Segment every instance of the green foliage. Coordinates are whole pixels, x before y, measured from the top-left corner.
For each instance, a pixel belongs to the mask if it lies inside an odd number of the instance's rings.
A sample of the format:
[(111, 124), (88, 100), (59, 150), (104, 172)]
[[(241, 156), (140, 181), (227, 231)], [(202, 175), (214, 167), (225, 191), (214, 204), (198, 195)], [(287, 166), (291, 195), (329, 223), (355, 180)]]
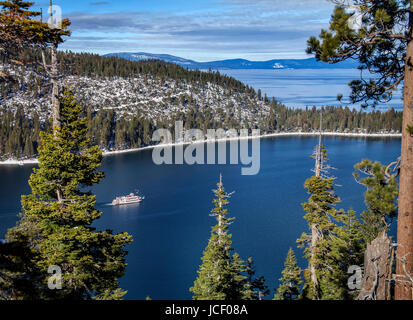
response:
[(244, 299), (249, 300), (261, 300), (270, 293), (270, 291), (265, 283), (266, 281), (263, 276), (256, 277), (256, 269), (255, 264), (252, 257), (249, 257), (246, 262), (246, 266), (247, 282), (246, 287), (250, 290), (246, 290), (244, 294)]
[(412, 136), (413, 136), (413, 126), (409, 125), (407, 125), (406, 131)]
[(326, 241), (321, 241), (320, 245), (325, 253), (324, 259), (321, 255), (316, 254), (316, 259), (322, 260), (322, 269), (319, 273), (321, 297), (324, 300), (347, 300), (356, 298), (354, 292), (350, 291), (347, 285), (348, 277), (348, 268), (353, 265), (363, 265), (364, 252), (366, 247), (363, 238), (363, 232), (360, 224), (354, 211), (350, 210), (345, 214), (343, 210), (337, 217), (335, 221), (337, 225), (334, 231)]
[(9, 1), (0, 1), (2, 8), (0, 12), (0, 48), (1, 54), (10, 58), (21, 58), (22, 49), (46, 48), (52, 44), (58, 44), (63, 42), (63, 37), (71, 35), (68, 29), (70, 22), (68, 19), (63, 19), (61, 28), (50, 28), (48, 24), (43, 22), (35, 18), (40, 16), (41, 12), (34, 11), (30, 10), (34, 3), (20, 0), (13, 0)]
[(119, 288), (112, 291), (108, 289), (109, 290), (105, 290), (103, 294), (99, 296), (94, 297), (94, 299), (98, 300), (115, 301), (123, 300), (124, 297), (127, 293), (128, 292), (123, 290)]
[[(124, 273), (126, 252), (123, 247), (133, 239), (127, 233), (113, 234), (111, 230), (97, 231), (90, 225), (103, 214), (95, 209), (96, 197), (84, 189), (98, 183), (104, 177), (103, 173), (98, 171), (102, 161), (102, 153), (96, 145), (91, 147), (87, 134), (86, 119), (79, 118), (82, 110), (76, 103), (70, 91), (65, 91), (61, 98), (61, 129), (54, 135), (48, 132), (42, 132), (39, 150), (39, 168), (35, 169), (29, 181), (32, 191), (30, 195), (22, 196), (23, 215), (17, 226), (9, 231), (6, 239), (8, 243), (30, 248), (32, 257), (28, 262), (34, 265), (30, 273), (26, 275), (35, 285), (37, 292), (33, 299), (120, 299), (126, 293), (118, 289), (118, 280)], [(62, 290), (49, 290), (47, 286), (49, 266), (59, 266), (62, 271)], [(41, 275), (34, 278), (34, 274)]]
[(334, 194), (334, 178), (328, 178), (328, 179), (317, 176), (315, 176), (308, 179), (307, 180), (304, 185), (310, 195), (308, 202), (302, 204), (303, 208), (308, 213), (303, 217), (312, 225), (319, 225), (323, 223), (327, 222), (325, 227), (328, 227), (328, 229), (334, 228), (334, 225), (329, 223), (326, 221), (326, 217), (336, 217), (337, 211), (334, 206), (341, 201), (339, 197)]
[[(336, 63), (349, 59), (359, 60), (359, 70), (366, 70), (375, 76), (368, 79), (355, 80), (349, 83), (352, 90), (350, 98), (352, 103), (363, 102), (363, 106), (374, 105), (390, 101), (394, 92), (403, 81), (405, 69), (405, 57), (407, 44), (410, 40), (409, 29), (409, 21), (410, 1), (388, 0), (356, 0), (350, 1), (338, 0), (332, 16), (328, 30), (322, 30), (318, 38), (313, 36), (308, 41), (307, 54), (314, 54), (317, 59), (325, 62)], [(358, 18), (357, 14), (361, 16), (362, 25), (357, 28), (352, 27), (352, 21)], [(356, 6), (361, 13), (350, 11), (351, 5)]]
[[(305, 187), (308, 191), (310, 196), (307, 202), (302, 204), (306, 214), (304, 218), (308, 221), (311, 234), (304, 233), (298, 241), (300, 248), (305, 247), (305, 254), (310, 266), (304, 273), (305, 284), (303, 290), (303, 299), (339, 300), (352, 298), (352, 293), (347, 290), (347, 272), (349, 265), (362, 265), (364, 250), (364, 244), (361, 226), (354, 211), (337, 210), (335, 206), (342, 201), (334, 192), (334, 178), (327, 178), (315, 176), (305, 181)], [(317, 283), (313, 282), (311, 278), (311, 265), (315, 272)]]
[(320, 120), (320, 115), (323, 114), (323, 130), (331, 132), (352, 132), (356, 133), (363, 132), (367, 133), (390, 132), (392, 131), (402, 133), (402, 113), (391, 109), (384, 112), (376, 111), (367, 113), (361, 110), (357, 110), (346, 107), (336, 107), (330, 106), (317, 109), (316, 107), (302, 109), (286, 107), (279, 103), (275, 102), (271, 105), (277, 117), (277, 121), (273, 131), (285, 132), (289, 132), (301, 130), (305, 132), (315, 131), (319, 130)]
[(47, 124), (42, 124), (36, 112), (32, 118), (33, 119), (28, 118), (24, 113), (23, 109), (20, 106), (15, 113), (10, 111), (2, 113), (0, 111), (0, 159), (14, 158), (19, 159), (31, 158), (36, 154), (40, 140), (39, 134), (42, 129), (47, 130), (48, 126)]
[[(387, 232), (389, 227), (389, 221), (396, 216), (397, 210), (396, 202), (398, 194), (398, 184), (395, 178), (390, 178), (386, 177), (386, 171), (387, 167), (378, 162), (373, 163), (372, 161), (366, 159), (355, 165), (355, 169), (359, 171), (353, 174), (356, 180), (361, 184), (366, 187), (365, 198), (365, 202), (367, 207), (367, 211), (363, 211), (361, 218), (363, 222), (362, 228), (364, 238), (366, 243), (369, 243), (377, 237), (382, 231)], [(364, 178), (360, 178), (360, 172), (363, 174)]]
[(290, 248), (287, 255), (284, 265), (285, 268), (282, 272), (282, 278), (279, 279), (280, 285), (275, 294), (274, 300), (296, 300), (300, 299), (300, 287), (303, 282), (301, 275), (301, 270), (298, 266), (296, 257), (292, 248)]
[[(86, 113), (89, 131), (88, 136), (93, 144), (98, 144), (103, 150), (137, 148), (150, 145), (153, 132), (159, 128), (173, 128), (175, 121), (182, 120), (187, 128), (222, 128), (226, 127), (241, 128), (242, 123), (231, 123), (225, 124), (225, 119), (217, 120), (219, 115), (207, 110), (200, 110), (194, 107), (187, 115), (178, 112), (169, 119), (155, 122), (146, 118), (142, 115), (135, 115), (117, 120), (117, 114), (112, 110), (105, 110), (103, 108), (96, 112), (90, 109)], [(385, 131), (401, 132), (402, 126), (402, 113), (392, 109), (385, 112), (376, 111), (369, 113), (338, 107), (296, 109), (288, 108), (280, 104), (274, 104), (267, 119), (262, 124), (260, 129), (266, 132), (285, 132), (302, 130), (308, 132), (319, 129), (320, 112), (323, 112), (323, 131), (356, 132), (360, 130), (370, 133)], [(41, 129), (48, 130), (51, 124), (41, 122), (37, 113), (30, 117), (24, 114), (22, 106), (18, 106), (16, 112), (0, 112), (0, 159), (15, 158), (19, 159), (32, 158), (38, 155), (39, 135)], [(234, 120), (233, 116), (230, 120)]]
[[(174, 64), (158, 60), (138, 61), (132, 61), (114, 57), (103, 57), (97, 54), (83, 53), (76, 53), (68, 51), (59, 51), (57, 57), (59, 62), (59, 74), (63, 74), (67, 76), (82, 76), (103, 79), (112, 79), (117, 77), (127, 79), (133, 79), (138, 75), (145, 75), (144, 80), (148, 82), (153, 79), (158, 79), (162, 81), (168, 80), (174, 80), (197, 84), (202, 88), (209, 83), (218, 85), (233, 92), (238, 92), (247, 93), (253, 97), (257, 95), (254, 89), (238, 80), (234, 78), (216, 71), (205, 72), (197, 70), (189, 70)], [(41, 61), (42, 57), (42, 51), (38, 49), (29, 48), (20, 52), (26, 60), (30, 58), (36, 61)], [(10, 63), (10, 59), (6, 56), (0, 55), (0, 61), (4, 63)], [(41, 65), (34, 65), (34, 71), (40, 71)], [(50, 60), (50, 54), (46, 53), (46, 59)]]
[[(25, 235), (21, 235), (16, 241), (4, 243), (0, 242), (0, 300), (22, 300), (35, 299), (38, 294), (38, 289), (32, 279), (36, 279), (41, 275), (37, 269), (34, 260), (35, 256), (29, 246), (28, 239), (29, 237)], [(25, 223), (25, 227), (31, 228), (32, 226), (28, 218)], [(28, 229), (33, 235), (37, 234), (36, 229)]]
[(213, 201), (215, 207), (211, 211), (211, 216), (216, 217), (217, 223), (211, 230), (211, 236), (202, 258), (202, 264), (197, 272), (198, 276), (190, 290), (194, 294), (193, 300), (238, 300), (252, 298), (253, 293), (251, 285), (246, 281), (247, 277), (242, 274), (246, 272), (246, 266), (238, 254), (233, 252), (231, 237), (229, 233), (229, 226), (234, 219), (227, 216), (228, 212), (227, 206), (230, 195), (226, 193), (221, 181), (216, 190), (214, 190), (216, 197)]

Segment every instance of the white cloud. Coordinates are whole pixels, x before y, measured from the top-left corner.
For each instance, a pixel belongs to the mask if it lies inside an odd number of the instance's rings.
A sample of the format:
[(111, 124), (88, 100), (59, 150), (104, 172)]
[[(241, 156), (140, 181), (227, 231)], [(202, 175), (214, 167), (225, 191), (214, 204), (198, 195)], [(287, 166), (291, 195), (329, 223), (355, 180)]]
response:
[[(212, 2), (208, 10), (198, 11), (189, 13), (153, 11), (119, 12), (100, 14), (80, 12), (74, 12), (67, 15), (72, 21), (73, 37), (63, 47), (67, 49), (82, 51), (82, 47), (90, 51), (94, 48), (101, 53), (112, 52), (122, 48), (122, 51), (144, 51), (174, 54), (187, 54), (183, 57), (198, 60), (208, 60), (210, 56), (215, 59), (240, 57), (262, 60), (270, 58), (288, 57), (289, 52), (292, 57), (306, 57), (305, 53), (306, 41), (309, 36), (318, 34), (321, 28), (326, 27), (333, 8), (326, 0), (292, 0), (288, 1), (268, 0), (249, 1), (245, 0), (224, 0)], [(89, 41), (80, 37), (90, 37)], [(188, 48), (192, 50), (189, 54)]]

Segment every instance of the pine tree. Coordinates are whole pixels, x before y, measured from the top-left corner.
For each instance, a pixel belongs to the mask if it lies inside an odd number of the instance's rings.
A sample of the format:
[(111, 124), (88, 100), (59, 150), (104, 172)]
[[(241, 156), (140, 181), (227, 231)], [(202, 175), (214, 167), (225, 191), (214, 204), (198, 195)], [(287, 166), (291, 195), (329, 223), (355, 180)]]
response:
[[(41, 132), (41, 145), (39, 149), (39, 168), (35, 169), (29, 181), (32, 191), (30, 195), (22, 196), (23, 215), (17, 226), (9, 231), (6, 239), (8, 243), (19, 244), (30, 248), (33, 257), (30, 261), (34, 264), (34, 270), (28, 275), (38, 290), (36, 298), (45, 299), (120, 299), (124, 293), (118, 289), (118, 280), (125, 272), (125, 245), (133, 240), (127, 233), (113, 234), (111, 230), (97, 231), (90, 225), (103, 214), (95, 209), (96, 197), (84, 189), (98, 183), (104, 177), (103, 173), (98, 171), (102, 161), (102, 153), (97, 146), (90, 147), (90, 141), (87, 137), (86, 119), (81, 119), (82, 108), (74, 101), (72, 92), (66, 90), (60, 98), (61, 106), (61, 127), (55, 134), (48, 132)], [(48, 270), (49, 266), (59, 266), (62, 271), (62, 290), (49, 290), (47, 286)], [(41, 274), (34, 278), (33, 274)]]
[(216, 197), (213, 201), (215, 206), (211, 211), (211, 216), (215, 217), (217, 221), (217, 225), (212, 227), (209, 242), (203, 254), (202, 261), (203, 262), (198, 271), (198, 276), (190, 290), (194, 295), (193, 300), (240, 300), (251, 294), (251, 292), (246, 292), (249, 288), (246, 282), (246, 278), (243, 274), (246, 270), (245, 265), (237, 253), (232, 254), (233, 251), (231, 238), (232, 236), (229, 232), (229, 226), (235, 218), (229, 218), (227, 206), (231, 195), (225, 192), (221, 178), (220, 182), (217, 184), (218, 188), (214, 192)]
[[(313, 235), (304, 233), (298, 241), (300, 247), (305, 247), (306, 244), (310, 244), (305, 249), (305, 256), (309, 262), (312, 278), (310, 283), (306, 282), (304, 290), (306, 293), (308, 291), (306, 298), (317, 300), (322, 298), (321, 288), (319, 282), (322, 275), (320, 271), (322, 269), (322, 260), (329, 251), (327, 240), (323, 236), (327, 236), (334, 231), (336, 226), (330, 222), (330, 218), (337, 216), (337, 211), (333, 206), (341, 201), (333, 192), (333, 187), (334, 179), (328, 179), (318, 176), (314, 176), (306, 181), (305, 187), (310, 194), (309, 202), (304, 203), (303, 207), (306, 212), (305, 218), (308, 222)], [(313, 240), (315, 234), (318, 240)], [(316, 276), (316, 281), (313, 280)]]
[(274, 300), (296, 300), (300, 299), (300, 287), (303, 282), (301, 275), (301, 270), (298, 266), (296, 257), (292, 248), (290, 248), (287, 255), (284, 265), (284, 269), (282, 272), (282, 278), (279, 279), (280, 285), (275, 294)]
[[(389, 177), (386, 173), (387, 167), (378, 162), (373, 163), (372, 161), (366, 159), (355, 165), (355, 169), (359, 171), (353, 174), (356, 180), (361, 184), (366, 187), (365, 197), (365, 201), (368, 210), (363, 212), (361, 216), (363, 223), (362, 227), (364, 238), (366, 243), (370, 243), (372, 241), (383, 231), (387, 232), (389, 227), (390, 220), (396, 216), (397, 209), (396, 202), (398, 191), (397, 181), (396, 181), (395, 177)], [(364, 178), (360, 179), (360, 173), (363, 174)]]
[(265, 283), (266, 281), (264, 277), (263, 276), (257, 277), (256, 276), (256, 269), (254, 261), (252, 257), (249, 257), (246, 262), (247, 283), (247, 287), (249, 287), (252, 294), (249, 298), (248, 296), (248, 300), (261, 300), (267, 295), (271, 292), (270, 291)]
[(359, 266), (363, 265), (364, 257), (364, 253), (366, 249), (366, 244), (364, 240), (362, 226), (354, 210), (349, 210), (346, 214), (343, 210), (336, 218), (335, 223), (337, 226), (334, 234), (332, 234), (329, 240), (330, 253), (325, 257), (324, 262), (327, 267), (329, 265), (328, 276), (321, 279), (321, 287), (323, 291), (323, 299), (336, 300), (351, 300), (356, 298), (358, 292), (350, 291), (348, 287), (348, 271), (350, 266)]
[[(35, 18), (40, 16), (41, 12), (30, 10), (34, 3), (20, 0), (12, 0), (10, 1), (0, 1), (2, 8), (0, 12), (0, 50), (4, 56), (14, 59), (22, 57), (23, 50), (29, 48), (39, 48), (44, 49), (54, 43), (57, 44), (63, 42), (62, 37), (71, 35), (68, 29), (70, 22), (67, 18), (63, 20), (60, 28), (50, 28), (48, 24), (43, 22)], [(15, 61), (22, 65), (26, 61)]]
[(352, 297), (347, 288), (345, 278), (348, 267), (352, 265), (361, 265), (364, 250), (361, 226), (353, 211), (336, 210), (335, 206), (342, 201), (334, 192), (334, 178), (326, 176), (326, 170), (328, 166), (324, 163), (328, 161), (326, 149), (322, 146), (321, 139), (316, 154), (316, 166), (315, 171), (316, 175), (308, 179), (304, 184), (310, 195), (308, 202), (302, 204), (306, 214), (304, 218), (308, 221), (311, 234), (304, 233), (298, 241), (300, 247), (305, 247), (305, 256), (309, 263), (309, 270), (304, 271), (304, 277), (303, 298), (315, 300), (324, 299), (334, 300), (351, 299)]
[(38, 296), (38, 288), (35, 281), (31, 281), (41, 276), (36, 267), (35, 262), (34, 255), (28, 244), (28, 240), (26, 236), (22, 236), (18, 241), (8, 242), (4, 243), (0, 241), (0, 300), (35, 300)]
[[(352, 103), (362, 102), (362, 106), (375, 106), (379, 103), (388, 103), (392, 98), (393, 94), (400, 86), (404, 86), (403, 95), (404, 106), (403, 110), (402, 141), (398, 206), (399, 212), (397, 238), (398, 243), (397, 250), (397, 279), (405, 279), (396, 283), (395, 296), (396, 300), (413, 300), (413, 284), (408, 280), (413, 273), (413, 214), (413, 203), (411, 199), (413, 192), (413, 169), (411, 155), (411, 150), (413, 146), (413, 110), (411, 106), (413, 102), (413, 70), (411, 63), (413, 56), (413, 0), (335, 0), (336, 5), (328, 30), (322, 30), (319, 37), (311, 37), (308, 41), (307, 53), (314, 54), (317, 60), (332, 63), (336, 63), (349, 59), (359, 61), (359, 69), (368, 71), (369, 80), (361, 79), (350, 82), (352, 91), (350, 97)], [(354, 29), (354, 23), (358, 18), (361, 24)]]

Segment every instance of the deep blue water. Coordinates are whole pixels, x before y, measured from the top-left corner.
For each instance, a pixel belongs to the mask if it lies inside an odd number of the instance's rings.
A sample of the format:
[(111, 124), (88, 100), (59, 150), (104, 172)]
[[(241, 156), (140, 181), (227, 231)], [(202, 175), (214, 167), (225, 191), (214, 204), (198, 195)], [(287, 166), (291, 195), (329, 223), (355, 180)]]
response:
[[(195, 279), (201, 256), (209, 238), (210, 228), (216, 221), (208, 215), (212, 207), (213, 190), (221, 172), (227, 191), (235, 191), (229, 207), (229, 214), (237, 219), (231, 227), (234, 248), (245, 259), (252, 255), (257, 265), (258, 275), (264, 275), (270, 288), (275, 288), (289, 247), (296, 247), (296, 240), (307, 228), (301, 205), (308, 196), (303, 187), (305, 180), (312, 175), (313, 160), (309, 158), (317, 141), (314, 137), (281, 137), (261, 140), (261, 172), (255, 176), (241, 176), (241, 167), (236, 165), (155, 166), (152, 161), (151, 150), (105, 157), (103, 169), (107, 176), (93, 191), (97, 194), (98, 208), (103, 211), (103, 216), (95, 225), (99, 228), (109, 228), (119, 232), (126, 231), (133, 235), (134, 241), (129, 247), (127, 272), (120, 285), (129, 291), (127, 299), (143, 299), (148, 295), (153, 299), (190, 299), (192, 294), (188, 290)], [(338, 168), (331, 173), (337, 177), (337, 192), (344, 202), (339, 206), (347, 209), (352, 208), (359, 212), (363, 211), (363, 188), (352, 179), (353, 165), (365, 157), (389, 163), (400, 155), (400, 139), (374, 139), (327, 137), (323, 140), (329, 152), (332, 167)], [(16, 216), (20, 209), (20, 194), (30, 192), (27, 183), (32, 167), (20, 167), (0, 166), (0, 238), (17, 220)], [(132, 192), (137, 187), (147, 198), (139, 205), (116, 208), (107, 205), (115, 196)]]
[[(350, 92), (348, 84), (351, 80), (356, 80), (360, 79), (360, 71), (356, 69), (289, 69), (282, 69), (280, 70), (218, 70), (222, 73), (233, 77), (251, 86), (256, 90), (261, 89), (264, 96), (265, 92), (270, 98), (274, 97), (285, 104), (290, 107), (321, 106), (325, 105), (336, 106), (341, 105), (337, 100), (337, 94), (344, 94), (343, 102), (346, 102)], [(391, 107), (398, 109), (402, 109), (401, 91), (395, 93), (391, 103), (379, 105), (377, 109), (385, 110)], [(359, 108), (359, 105), (349, 106)]]

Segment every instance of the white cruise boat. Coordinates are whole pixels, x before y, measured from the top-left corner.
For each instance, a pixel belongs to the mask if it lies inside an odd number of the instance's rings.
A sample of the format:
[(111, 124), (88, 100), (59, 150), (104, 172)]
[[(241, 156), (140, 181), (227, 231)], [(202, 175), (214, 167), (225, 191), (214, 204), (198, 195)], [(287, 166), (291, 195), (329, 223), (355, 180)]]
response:
[(133, 194), (135, 193), (131, 193), (130, 195), (118, 197), (112, 201), (112, 205), (114, 206), (131, 204), (138, 203), (142, 202), (144, 199), (145, 198), (140, 196)]

